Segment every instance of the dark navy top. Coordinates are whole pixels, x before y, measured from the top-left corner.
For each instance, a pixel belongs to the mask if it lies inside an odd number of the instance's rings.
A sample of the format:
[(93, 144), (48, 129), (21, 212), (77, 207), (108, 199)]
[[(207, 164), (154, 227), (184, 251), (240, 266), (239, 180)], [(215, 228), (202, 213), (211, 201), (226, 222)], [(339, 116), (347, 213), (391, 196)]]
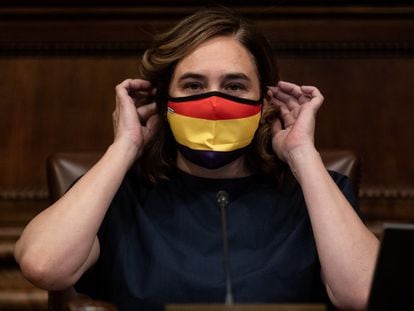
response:
[[(216, 203), (216, 193), (221, 190), (228, 191), (230, 198), (228, 208), (228, 228), (231, 276), (235, 303), (306, 302), (326, 302), (327, 298), (320, 276), (320, 266), (310, 222), (301, 189), (296, 182), (289, 182), (278, 188), (273, 181), (258, 175), (234, 179), (209, 179), (197, 177), (178, 171), (167, 181), (151, 186), (143, 182), (135, 171), (130, 171), (126, 176), (107, 213), (98, 234), (101, 249), (98, 261), (74, 286), (77, 290), (94, 298), (109, 301), (116, 304), (120, 310), (157, 310), (167, 303), (190, 303), (223, 302), (225, 297), (225, 278), (223, 269), (221, 215)], [(355, 206), (355, 197), (347, 177), (331, 172), (333, 178), (350, 202)]]

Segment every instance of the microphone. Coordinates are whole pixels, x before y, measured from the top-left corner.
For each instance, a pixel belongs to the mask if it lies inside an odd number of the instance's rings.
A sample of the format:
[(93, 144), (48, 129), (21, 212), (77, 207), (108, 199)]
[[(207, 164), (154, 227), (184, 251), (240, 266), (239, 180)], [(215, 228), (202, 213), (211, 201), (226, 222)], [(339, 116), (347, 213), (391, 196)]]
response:
[(222, 238), (223, 246), (223, 265), (224, 269), (226, 290), (225, 303), (227, 305), (233, 305), (232, 283), (231, 285), (230, 269), (229, 252), (228, 245), (227, 222), (227, 210), (226, 208), (229, 203), (229, 195), (226, 191), (220, 190), (216, 196), (216, 200), (217, 204), (221, 211)]

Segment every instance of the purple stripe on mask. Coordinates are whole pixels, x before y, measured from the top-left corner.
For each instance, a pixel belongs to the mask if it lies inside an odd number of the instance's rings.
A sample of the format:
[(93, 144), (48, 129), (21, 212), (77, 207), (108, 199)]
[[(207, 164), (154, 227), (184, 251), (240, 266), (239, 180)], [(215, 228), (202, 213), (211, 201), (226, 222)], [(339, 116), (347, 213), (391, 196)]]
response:
[(224, 152), (213, 151), (201, 150), (194, 150), (182, 145), (177, 143), (177, 146), (182, 155), (188, 160), (200, 166), (210, 169), (216, 169), (221, 167), (235, 160), (243, 154), (244, 154), (248, 147), (243, 148), (232, 151)]

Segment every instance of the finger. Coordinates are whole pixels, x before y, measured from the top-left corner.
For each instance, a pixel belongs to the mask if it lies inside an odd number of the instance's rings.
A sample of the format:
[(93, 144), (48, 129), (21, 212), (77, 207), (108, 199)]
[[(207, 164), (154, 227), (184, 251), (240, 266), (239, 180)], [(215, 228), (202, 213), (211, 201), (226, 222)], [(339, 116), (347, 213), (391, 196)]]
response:
[(297, 85), (292, 83), (283, 81), (279, 81), (278, 85), (282, 91), (288, 94), (289, 94), (297, 99), (299, 99), (303, 94), (303, 93), (300, 86)]
[(119, 85), (121, 85), (128, 90), (128, 91), (133, 92), (140, 90), (152, 91), (153, 87), (150, 81), (139, 79), (126, 79)]
[(138, 79), (127, 79), (122, 82), (116, 86), (116, 98), (118, 106), (123, 106), (132, 104), (137, 107), (147, 104), (153, 100), (154, 89), (149, 81)]
[(286, 104), (283, 102), (275, 98), (272, 102), (272, 104), (273, 104), (280, 107), (281, 106), (285, 106), (286, 108)]
[(279, 90), (280, 89), (276, 86), (269, 86), (267, 87), (266, 98), (269, 103), (275, 102), (273, 101), (276, 99), (276, 95)]
[(137, 97), (144, 98), (148, 98), (154, 96), (150, 93), (153, 93), (149, 90), (129, 90), (128, 92), (129, 96), (133, 97), (133, 98)]
[(273, 97), (273, 93), (271, 89), (270, 91), (269, 87), (266, 92), (265, 99), (270, 102)]
[(137, 108), (137, 111), (141, 124), (146, 124), (148, 120), (152, 115), (156, 114), (156, 104), (154, 101), (153, 103), (144, 105)]
[(304, 86), (299, 86), (295, 84), (287, 82), (281, 81), (280, 82), (280, 89), (284, 92), (289, 94), (293, 96), (298, 102), (301, 105), (307, 102), (309, 102), (312, 97), (310, 93), (304, 92), (303, 87)]
[(120, 84), (119, 84), (115, 87), (115, 91), (116, 107), (115, 109), (119, 111), (120, 107), (120, 106), (124, 106), (126, 104), (133, 105), (134, 103), (133, 99), (129, 96), (127, 86), (127, 82), (125, 81)]
[(135, 80), (130, 80), (128, 86), (128, 92), (129, 96), (133, 98), (136, 106), (139, 106), (147, 104), (152, 101), (153, 97), (152, 93), (153, 89), (153, 88), (150, 82), (145, 80), (133, 79)]
[(279, 118), (275, 120), (272, 126), (272, 135), (275, 135), (282, 130), (283, 130), (283, 126), (282, 122)]
[(294, 124), (296, 120), (290, 111), (286, 106), (282, 105), (281, 107), (280, 105), (280, 116), (284, 125), (284, 128), (286, 128)]
[(288, 104), (289, 108), (292, 109), (296, 107), (301, 102), (298, 100), (301, 100), (303, 96), (303, 93), (298, 85), (291, 83), (283, 81), (279, 81), (278, 84), (278, 92), (276, 96), (280, 96), (280, 99), (284, 100), (286, 104)]
[(299, 106), (299, 103), (297, 99), (289, 94), (284, 92), (285, 91), (280, 90), (275, 94), (275, 98), (280, 101), (284, 104), (290, 109), (292, 110)]
[(269, 103), (275, 103), (277, 99), (276, 98), (277, 93), (281, 91), (280, 90), (279, 87), (275, 86), (268, 86), (267, 89), (266, 99), (267, 99)]
[(303, 93), (309, 96), (314, 97), (318, 97), (323, 98), (323, 96), (319, 90), (319, 89), (313, 86), (307, 86), (303, 85), (305, 86), (301, 86), (301, 89)]
[(136, 107), (141, 107), (139, 106), (145, 105), (153, 101), (154, 99), (154, 95), (153, 97), (152, 92), (148, 91), (138, 90), (140, 91), (132, 92), (128, 92), (128, 94), (134, 101)]
[(311, 103), (317, 108), (319, 108), (322, 104), (324, 100), (324, 96), (322, 94), (319, 90), (319, 89), (313, 86), (302, 86), (301, 88), (304, 94), (310, 98)]
[(136, 97), (145, 98), (153, 98), (156, 94), (156, 90), (155, 88), (145, 89), (136, 89), (130, 88), (132, 89), (128, 89), (128, 93), (131, 97), (136, 98)]
[(149, 117), (146, 123), (146, 125), (143, 129), (143, 133), (145, 141), (147, 141), (154, 135), (156, 128), (156, 126), (159, 121), (159, 116), (154, 114)]
[(269, 104), (276, 104), (276, 101), (278, 101), (275, 96), (275, 95), (277, 92), (278, 87), (268, 87), (268, 89), (266, 95), (266, 99)]
[(279, 89), (279, 87), (275, 86), (267, 86), (268, 93), (271, 97), (272, 96), (277, 93), (277, 92)]
[(151, 92), (153, 88), (151, 83), (149, 81), (138, 79), (127, 79), (122, 82), (116, 86), (116, 87), (117, 94), (125, 95), (129, 95), (129, 94), (133, 95), (136, 94), (141, 91), (143, 93), (147, 94)]

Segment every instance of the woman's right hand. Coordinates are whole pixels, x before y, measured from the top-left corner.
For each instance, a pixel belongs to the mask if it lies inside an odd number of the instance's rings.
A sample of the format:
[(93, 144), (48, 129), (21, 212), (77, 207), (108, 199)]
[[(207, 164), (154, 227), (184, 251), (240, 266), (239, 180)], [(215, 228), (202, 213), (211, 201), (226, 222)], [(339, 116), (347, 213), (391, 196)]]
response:
[(24, 276), (37, 286), (50, 290), (58, 290), (69, 287), (79, 280), (82, 274), (92, 266), (98, 258), (100, 253), (100, 246), (97, 234), (105, 215), (129, 168), (142, 151), (143, 147), (153, 133), (158, 119), (155, 104), (152, 100), (156, 92), (148, 81), (128, 79), (116, 86), (116, 106), (113, 116), (115, 135), (114, 143), (110, 146), (99, 161), (85, 174), (57, 201), (38, 215), (27, 225), (15, 247), (15, 257), (20, 266)]
[(156, 113), (156, 104), (153, 100), (156, 91), (149, 81), (138, 79), (128, 79), (116, 86), (116, 106), (113, 113), (114, 139), (114, 144), (119, 145), (128, 150), (133, 157), (132, 162), (140, 156), (145, 145), (152, 136), (156, 125), (158, 121), (158, 117)]

